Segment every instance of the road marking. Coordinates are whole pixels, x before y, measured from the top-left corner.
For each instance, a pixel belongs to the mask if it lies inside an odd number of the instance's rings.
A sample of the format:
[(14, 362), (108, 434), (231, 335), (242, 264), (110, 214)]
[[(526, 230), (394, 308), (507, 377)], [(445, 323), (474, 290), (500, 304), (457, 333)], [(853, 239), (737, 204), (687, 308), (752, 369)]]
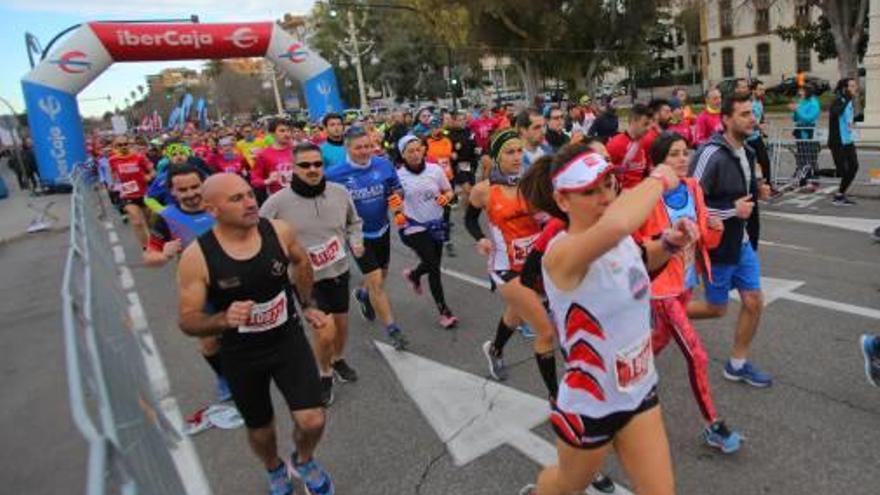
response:
[(475, 277), (462, 272), (446, 268), (441, 268), (441, 272), (447, 275), (452, 277), (488, 290), (491, 289), (491, 285), (488, 280)]
[(871, 234), (880, 224), (880, 219), (854, 218), (850, 217), (830, 216), (807, 214), (796, 214), (777, 212), (763, 212), (763, 216), (769, 216), (792, 220), (800, 222), (837, 228), (849, 230), (857, 232)]
[(812, 252), (813, 249), (800, 246), (782, 243), (771, 241), (762, 240), (758, 242), (761, 245), (772, 247), (801, 251), (806, 252)]
[[(829, 300), (813, 296), (795, 293), (794, 291), (804, 285), (804, 281), (791, 280), (768, 277), (760, 277), (766, 306), (779, 299), (793, 301), (834, 311), (852, 314), (859, 316), (880, 320), (880, 310), (844, 303)], [(733, 291), (731, 298), (740, 300), (738, 293)]]
[[(556, 463), (557, 455), (555, 445), (530, 431), (548, 420), (550, 410), (548, 401), (498, 383), (405, 351), (397, 351), (383, 342), (373, 341), (394, 372), (402, 386), (447, 448), (456, 466), (463, 466), (503, 445), (509, 445), (539, 465), (545, 466)], [(626, 488), (616, 484), (615, 494), (632, 495)], [(586, 493), (593, 495), (598, 493), (589, 488)]]
[(794, 195), (788, 197), (774, 204), (778, 205), (788, 205), (800, 208), (807, 208), (822, 200), (827, 199), (827, 195), (834, 192), (839, 187), (835, 186), (830, 186), (813, 193), (806, 194), (802, 193), (790, 193)]

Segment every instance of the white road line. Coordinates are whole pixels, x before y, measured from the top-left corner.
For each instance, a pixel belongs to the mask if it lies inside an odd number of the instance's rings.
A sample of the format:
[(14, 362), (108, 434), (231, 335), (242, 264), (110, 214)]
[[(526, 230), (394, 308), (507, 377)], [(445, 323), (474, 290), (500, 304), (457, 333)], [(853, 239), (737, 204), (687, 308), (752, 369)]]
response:
[(797, 214), (777, 212), (763, 212), (763, 216), (768, 216), (791, 220), (806, 223), (871, 234), (880, 224), (880, 219), (859, 218), (835, 216), (830, 216), (807, 214)]
[(880, 310), (828, 300), (812, 296), (790, 292), (781, 297), (781, 298), (835, 311), (852, 314), (869, 318), (880, 320)]
[(117, 233), (115, 230), (111, 230), (108, 234), (108, 237), (111, 244), (118, 244), (119, 242), (119, 238)]
[(458, 271), (446, 268), (441, 268), (441, 272), (449, 276), (463, 281), (482, 288), (489, 290), (492, 286), (488, 280), (475, 277)]
[(121, 264), (125, 262), (125, 255), (123, 246), (117, 244), (117, 245), (112, 246), (114, 256), (114, 260), (117, 264)]
[(812, 252), (813, 249), (800, 246), (782, 243), (771, 241), (761, 240), (758, 244), (765, 246), (780, 248), (806, 252)]

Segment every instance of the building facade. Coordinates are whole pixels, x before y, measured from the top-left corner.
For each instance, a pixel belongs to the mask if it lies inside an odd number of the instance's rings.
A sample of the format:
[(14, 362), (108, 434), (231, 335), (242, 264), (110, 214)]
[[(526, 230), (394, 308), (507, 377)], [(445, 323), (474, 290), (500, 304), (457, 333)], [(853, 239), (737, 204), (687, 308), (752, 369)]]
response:
[(802, 0), (756, 0), (745, 2), (738, 0), (705, 0), (701, 12), (702, 56), (704, 80), (703, 85), (707, 88), (725, 79), (749, 76), (747, 65), (751, 59), (751, 77), (763, 80), (769, 87), (800, 72), (827, 80), (833, 85), (839, 77), (836, 58), (820, 62), (816, 53), (807, 46), (800, 46), (796, 43), (783, 41), (774, 31), (779, 27), (805, 24), (817, 20), (821, 11)]

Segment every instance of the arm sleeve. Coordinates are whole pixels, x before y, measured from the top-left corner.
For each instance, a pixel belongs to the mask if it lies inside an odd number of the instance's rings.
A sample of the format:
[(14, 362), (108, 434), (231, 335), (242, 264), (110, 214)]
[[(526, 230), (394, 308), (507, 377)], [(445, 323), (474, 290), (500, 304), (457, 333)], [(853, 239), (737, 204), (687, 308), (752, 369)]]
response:
[(477, 241), (485, 238), (479, 223), (479, 219), (482, 209), (475, 207), (472, 205), (468, 204), (465, 215), (465, 227), (469, 234)]
[(349, 245), (363, 244), (363, 234), (362, 229), (363, 225), (363, 221), (358, 214), (350, 194), (345, 194), (347, 200), (346, 229)]

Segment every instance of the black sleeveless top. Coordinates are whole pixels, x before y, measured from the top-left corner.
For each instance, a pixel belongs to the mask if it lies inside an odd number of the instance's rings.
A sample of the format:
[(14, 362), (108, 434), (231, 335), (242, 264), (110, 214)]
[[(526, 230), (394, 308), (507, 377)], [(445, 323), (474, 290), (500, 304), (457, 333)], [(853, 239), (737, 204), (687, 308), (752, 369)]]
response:
[(261, 239), (261, 248), (255, 256), (247, 260), (236, 260), (225, 254), (212, 229), (199, 237), (198, 242), (206, 260), (209, 277), (207, 301), (215, 311), (225, 311), (232, 302), (251, 300), (255, 302), (248, 324), (239, 327), (228, 329), (222, 334), (222, 347), (224, 351), (256, 348), (273, 345), (291, 328), (298, 324), (299, 319), (293, 299), (293, 289), (288, 276), (289, 261), (269, 220), (260, 217), (258, 228)]

